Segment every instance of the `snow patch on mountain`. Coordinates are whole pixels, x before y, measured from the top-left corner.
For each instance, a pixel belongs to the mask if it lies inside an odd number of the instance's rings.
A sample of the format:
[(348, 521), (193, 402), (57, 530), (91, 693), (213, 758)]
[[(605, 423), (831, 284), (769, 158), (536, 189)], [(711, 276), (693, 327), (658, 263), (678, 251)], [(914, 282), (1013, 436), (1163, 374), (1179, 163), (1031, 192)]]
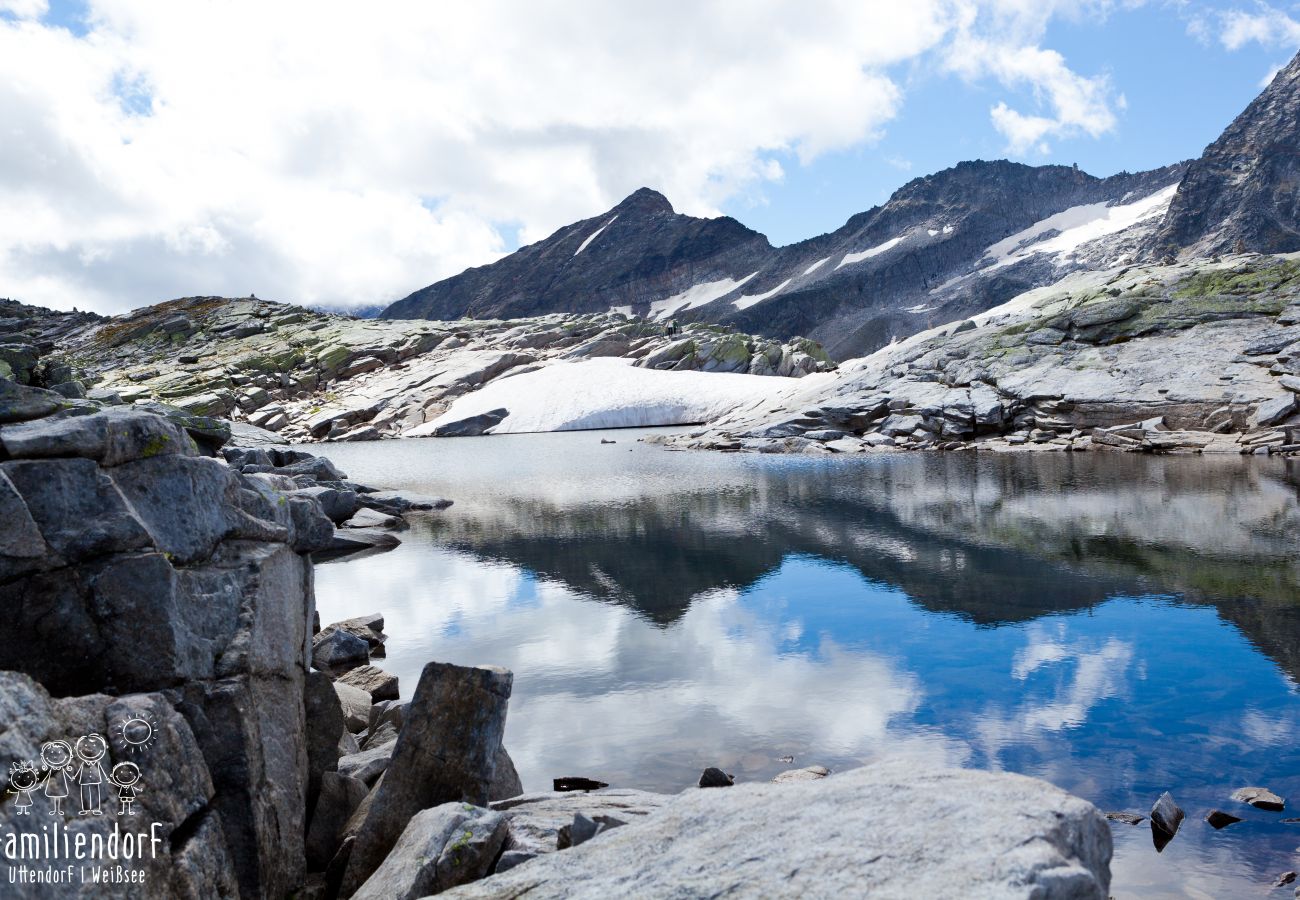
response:
[(630, 359), (600, 358), (571, 362), (563, 362), (489, 383), (478, 391), (459, 397), (443, 415), (405, 433), (410, 437), (429, 436), (439, 426), (502, 408), (511, 413), (491, 431), (495, 434), (677, 425), (705, 422), (731, 412), (784, 397), (797, 388), (806, 388), (808, 379), (825, 377), (814, 375), (799, 380), (754, 375), (653, 370), (632, 366)]
[(654, 301), (650, 306), (650, 318), (655, 319), (668, 317), (682, 311), (706, 305), (727, 295), (757, 275), (757, 271), (738, 280), (729, 278), (697, 284), (685, 291), (662, 300)]
[[(1178, 184), (1172, 184), (1136, 201), (1109, 206), (1105, 202), (1072, 207), (1045, 219), (990, 246), (982, 259), (994, 261), (985, 271), (1013, 264), (1034, 254), (1066, 256), (1084, 244), (1125, 230), (1142, 221), (1164, 214), (1177, 190)], [(1059, 233), (1045, 238), (1051, 232)]]
[(804, 270), (803, 274), (806, 275), (810, 274), (817, 269), (829, 261), (832, 257), (828, 256), (817, 261)]
[(733, 305), (739, 310), (744, 310), (779, 293), (787, 287), (790, 283), (791, 279), (787, 279), (769, 291), (756, 295), (744, 295), (737, 300), (733, 301)]
[(874, 247), (858, 252), (846, 254), (841, 261), (837, 264), (836, 269), (862, 261), (888, 251), (905, 239), (906, 235), (900, 235)]
[(615, 215), (601, 226), (584, 240), (574, 253), (575, 257), (590, 245), (594, 239), (598, 236), (619, 217)]

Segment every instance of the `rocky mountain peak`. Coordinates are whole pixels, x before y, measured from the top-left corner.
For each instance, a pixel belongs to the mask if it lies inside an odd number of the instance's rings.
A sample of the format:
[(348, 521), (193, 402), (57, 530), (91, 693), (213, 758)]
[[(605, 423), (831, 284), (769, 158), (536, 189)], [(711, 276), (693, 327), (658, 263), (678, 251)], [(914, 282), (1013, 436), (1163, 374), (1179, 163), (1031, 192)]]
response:
[(610, 214), (626, 215), (630, 216), (641, 215), (651, 216), (656, 215), (674, 215), (675, 211), (669, 200), (663, 194), (648, 187), (641, 187), (635, 191), (610, 210)]
[(1182, 251), (1185, 255), (1205, 255), (1235, 251), (1284, 252), (1300, 250), (1300, 159), (1294, 150), (1300, 142), (1300, 55), (1295, 57), (1189, 168), (1158, 232), (1149, 247), (1156, 256)]

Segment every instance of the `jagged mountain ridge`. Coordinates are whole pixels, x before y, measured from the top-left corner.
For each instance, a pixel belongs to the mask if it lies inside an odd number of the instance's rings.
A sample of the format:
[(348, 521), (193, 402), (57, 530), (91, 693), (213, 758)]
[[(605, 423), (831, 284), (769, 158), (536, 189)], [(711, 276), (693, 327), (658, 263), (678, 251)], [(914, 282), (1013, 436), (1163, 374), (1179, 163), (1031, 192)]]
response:
[(663, 196), (643, 188), (606, 213), (565, 227), (506, 258), (430, 285), (393, 304), (382, 315), (389, 318), (515, 317), (557, 311), (597, 312), (625, 306), (627, 312), (653, 317), (720, 322), (753, 333), (784, 337), (802, 334), (818, 340), (840, 359), (867, 353), (918, 332), (990, 309), (1027, 290), (1054, 283), (1070, 273), (1182, 255), (1187, 258), (1233, 252), (1287, 252), (1300, 249), (1300, 164), (1293, 149), (1300, 141), (1300, 59), (1298, 55), (1198, 159), (1146, 172), (1098, 178), (1065, 166), (1029, 166), (1003, 161), (972, 161), (905, 184), (883, 205), (852, 217), (834, 232), (779, 248), (732, 218), (700, 219), (676, 214)]
[[(989, 246), (1067, 209), (1146, 196), (1179, 180), (1181, 166), (1099, 179), (1067, 166), (1034, 166), (1000, 161), (966, 163), (907, 183), (884, 205), (852, 217), (837, 231), (783, 247), (773, 247), (764, 236), (728, 217), (703, 219), (677, 214), (664, 196), (644, 187), (604, 214), (567, 226), (495, 263), (469, 270), (416, 292), (385, 310), (384, 318), (514, 318), (557, 309), (589, 313), (617, 309), (643, 316), (728, 323), (773, 336), (811, 335), (840, 358), (868, 351), (937, 323), (935, 315), (919, 315), (908, 307), (923, 307), (946, 321), (976, 312), (1059, 276), (1033, 258), (998, 267), (996, 277), (977, 277)], [(950, 286), (962, 277), (973, 279), (960, 287)]]
[(1201, 155), (1190, 165), (1167, 214), (1152, 242), (1153, 253), (1201, 256), (1244, 251), (1274, 253), (1300, 250), (1300, 119), (1300, 55), (1296, 56)]

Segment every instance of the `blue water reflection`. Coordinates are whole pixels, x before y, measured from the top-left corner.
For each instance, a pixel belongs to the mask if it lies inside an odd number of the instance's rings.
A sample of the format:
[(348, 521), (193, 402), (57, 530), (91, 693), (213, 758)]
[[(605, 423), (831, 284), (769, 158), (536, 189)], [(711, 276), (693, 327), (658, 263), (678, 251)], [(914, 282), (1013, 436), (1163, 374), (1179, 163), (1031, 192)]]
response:
[[(1170, 789), (1189, 816), (1176, 840), (1156, 855), (1147, 828), (1116, 825), (1115, 896), (1231, 896), (1260, 891), (1294, 863), (1300, 828), (1227, 799), (1236, 786), (1262, 783), (1300, 803), (1300, 710), (1294, 680), (1300, 653), (1295, 481), (1281, 463), (1100, 457), (879, 457), (868, 460), (804, 460), (674, 453), (619, 438), (613, 450), (588, 433), (332, 447), (327, 450), (354, 478), (452, 496), (457, 506), (417, 524), (393, 553), (317, 568), (318, 601), (324, 621), (380, 609), (391, 636), (387, 661), (408, 694), (428, 659), (506, 665), (517, 674), (506, 739), (526, 786), (540, 789), (557, 775), (582, 774), (625, 786), (678, 791), (706, 765), (720, 765), (743, 779), (766, 779), (787, 766), (779, 757), (842, 768), (894, 755), (1041, 776), (1108, 809), (1146, 812), (1159, 793)], [(1201, 819), (1214, 806), (1248, 820), (1217, 833)]]

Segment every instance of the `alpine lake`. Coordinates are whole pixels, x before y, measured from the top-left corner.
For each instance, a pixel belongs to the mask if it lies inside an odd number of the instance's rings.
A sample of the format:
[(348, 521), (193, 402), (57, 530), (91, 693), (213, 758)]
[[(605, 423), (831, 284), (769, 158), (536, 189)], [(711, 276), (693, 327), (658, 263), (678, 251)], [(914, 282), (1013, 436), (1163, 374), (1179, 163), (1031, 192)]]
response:
[[(1150, 825), (1115, 822), (1114, 897), (1265, 897), (1280, 874), (1299, 866), (1300, 771), (1300, 466), (1260, 457), (1163, 457), (1098, 453), (928, 453), (811, 457), (673, 451), (640, 440), (653, 431), (622, 430), (317, 445), (356, 481), (454, 499), (446, 511), (417, 514), (396, 550), (317, 566), (316, 592), (322, 623), (382, 611), (390, 637), (382, 667), (398, 675), (407, 699), (426, 661), (505, 665), (515, 676), (505, 741), (527, 790), (547, 790), (553, 777), (581, 775), (619, 786), (675, 793), (695, 783), (702, 768), (716, 764), (742, 781), (768, 780), (785, 769), (818, 764), (837, 771), (892, 757), (1036, 775), (1110, 810), (1145, 814), (1169, 790), (1188, 815), (1176, 837), (1157, 852)], [(1283, 813), (1258, 810), (1229, 798), (1242, 786), (1265, 786), (1290, 800)], [(1203, 820), (1216, 807), (1244, 820), (1218, 831)], [(908, 818), (906, 796), (878, 816)]]

